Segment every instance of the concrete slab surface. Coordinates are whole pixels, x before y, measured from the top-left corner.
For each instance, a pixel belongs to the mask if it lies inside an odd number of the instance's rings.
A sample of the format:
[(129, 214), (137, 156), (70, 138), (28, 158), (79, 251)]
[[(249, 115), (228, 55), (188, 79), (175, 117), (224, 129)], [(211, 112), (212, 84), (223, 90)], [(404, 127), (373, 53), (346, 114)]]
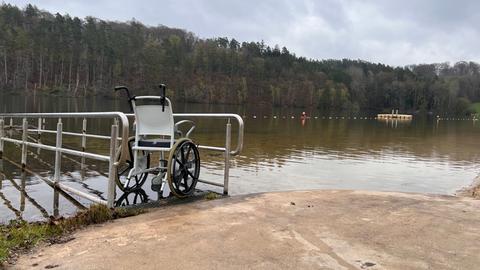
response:
[(357, 191), (295, 191), (231, 197), (212, 201), (203, 201), (154, 209), (148, 213), (84, 229), (75, 233), (73, 240), (66, 243), (39, 247), (31, 253), (21, 256), (13, 269), (266, 269), (476, 269), (480, 269), (480, 200), (449, 196)]

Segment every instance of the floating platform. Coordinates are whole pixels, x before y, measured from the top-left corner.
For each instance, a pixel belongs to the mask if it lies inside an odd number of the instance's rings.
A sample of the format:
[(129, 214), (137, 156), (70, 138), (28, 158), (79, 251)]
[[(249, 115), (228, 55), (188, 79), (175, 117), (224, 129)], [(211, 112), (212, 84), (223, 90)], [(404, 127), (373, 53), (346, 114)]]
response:
[(413, 115), (407, 114), (377, 114), (377, 119), (390, 119), (407, 120), (411, 120), (413, 119)]

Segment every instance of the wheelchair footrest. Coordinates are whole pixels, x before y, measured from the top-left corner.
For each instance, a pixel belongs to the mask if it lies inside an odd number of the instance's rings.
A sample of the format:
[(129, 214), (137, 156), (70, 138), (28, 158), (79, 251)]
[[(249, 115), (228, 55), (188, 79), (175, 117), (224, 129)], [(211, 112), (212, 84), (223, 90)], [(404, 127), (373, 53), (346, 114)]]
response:
[(154, 177), (152, 178), (151, 183), (151, 189), (154, 191), (161, 191), (162, 185), (163, 180), (165, 173), (159, 173)]

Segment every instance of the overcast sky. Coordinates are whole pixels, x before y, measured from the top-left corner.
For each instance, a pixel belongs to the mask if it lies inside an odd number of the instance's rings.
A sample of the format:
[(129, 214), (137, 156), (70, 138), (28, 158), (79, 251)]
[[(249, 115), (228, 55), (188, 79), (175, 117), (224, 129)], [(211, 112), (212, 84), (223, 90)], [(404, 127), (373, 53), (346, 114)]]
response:
[(358, 59), (401, 66), (414, 63), (453, 62), (464, 60), (480, 62), (480, 1), (442, 0), (321, 0), (154, 0), (138, 0), (134, 1), (120, 0), (39, 0), (35, 1), (17, 0), (3, 0), (23, 8), (29, 2), (47, 11), (81, 17), (92, 16), (107, 20), (126, 21), (133, 18), (151, 26), (164, 25), (188, 30), (203, 38), (210, 37), (225, 37), (234, 38), (240, 41), (263, 41), (269, 45), (285, 46), (297, 55), (317, 59), (339, 59), (343, 58)]

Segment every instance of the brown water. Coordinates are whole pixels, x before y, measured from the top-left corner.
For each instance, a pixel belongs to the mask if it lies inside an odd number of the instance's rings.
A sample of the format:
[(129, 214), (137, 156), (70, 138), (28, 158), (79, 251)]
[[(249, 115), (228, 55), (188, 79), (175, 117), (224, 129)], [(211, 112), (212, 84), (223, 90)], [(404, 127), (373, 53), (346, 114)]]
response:
[[(343, 119), (330, 118), (313, 111), (307, 112), (313, 117), (303, 122), (297, 117), (302, 110), (227, 106), (215, 106), (176, 103), (174, 107), (174, 112), (231, 112), (245, 116), (245, 147), (241, 154), (233, 160), (230, 175), (230, 194), (240, 194), (273, 191), (315, 189), (358, 189), (450, 194), (461, 188), (469, 185), (479, 172), (477, 150), (479, 146), (480, 124), (470, 120), (452, 121), (437, 121), (417, 118), (411, 122), (389, 122), (363, 119), (367, 114)], [(29, 174), (23, 174), (11, 161), (20, 163), (20, 147), (7, 143), (5, 158), (0, 164), (5, 177), (0, 176), (0, 223), (19, 217), (28, 220), (39, 220), (54, 213), (54, 191), (40, 179)], [(59, 112), (129, 110), (124, 99), (112, 100), (100, 98), (78, 99), (38, 97), (18, 95), (0, 95), (0, 112)], [(102, 197), (106, 197), (107, 164), (86, 161), (89, 169), (81, 171), (78, 158), (64, 159), (62, 161), (63, 174), (62, 181), (68, 181), (69, 185)], [(193, 138), (199, 144), (222, 146), (224, 142), (224, 120), (203, 120), (198, 122)], [(201, 179), (221, 181), (223, 177), (223, 159), (220, 153), (201, 151), (202, 164)], [(44, 151), (39, 154), (33, 148), (28, 158), (29, 167), (42, 176), (51, 177), (54, 154)], [(109, 134), (109, 121), (90, 121), (87, 129), (91, 132)], [(58, 214), (71, 214), (78, 208), (60, 194)], [(109, 144), (104, 141), (88, 140), (89, 151), (106, 152)], [(78, 121), (64, 121), (64, 130), (79, 131), (82, 123)], [(79, 139), (64, 137), (65, 144), (74, 148), (79, 146)], [(144, 190), (149, 199), (157, 199), (147, 180)], [(52, 144), (54, 137), (44, 136), (44, 142)], [(89, 204), (86, 200), (74, 197), (83, 204)], [(55, 125), (53, 121), (47, 125), (53, 130)]]

